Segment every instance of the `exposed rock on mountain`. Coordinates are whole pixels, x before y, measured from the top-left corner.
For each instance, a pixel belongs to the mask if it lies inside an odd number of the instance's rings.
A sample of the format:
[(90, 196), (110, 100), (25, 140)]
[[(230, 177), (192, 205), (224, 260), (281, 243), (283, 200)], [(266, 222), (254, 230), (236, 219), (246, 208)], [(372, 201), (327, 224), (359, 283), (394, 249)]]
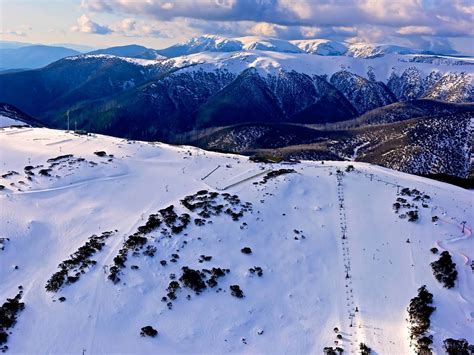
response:
[(372, 109), (392, 103), (396, 101), (395, 97), (384, 83), (371, 81), (362, 77), (344, 70), (343, 70), (336, 73), (331, 76), (330, 83), (337, 89), (342, 92), (349, 101), (356, 109), (359, 114), (363, 113)]

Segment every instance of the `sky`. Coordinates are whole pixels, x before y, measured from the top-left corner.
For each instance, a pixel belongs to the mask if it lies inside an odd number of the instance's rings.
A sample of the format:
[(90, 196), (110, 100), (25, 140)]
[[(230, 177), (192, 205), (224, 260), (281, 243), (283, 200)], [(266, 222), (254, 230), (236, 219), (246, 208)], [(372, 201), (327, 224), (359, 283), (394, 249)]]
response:
[(135, 43), (154, 48), (162, 48), (204, 34), (214, 34), (230, 37), (253, 35), (289, 39), (323, 38), (351, 42), (367, 42), (406, 45), (413, 48), (450, 54), (455, 53), (474, 55), (474, 0), (0, 0), (0, 36), (1, 40), (50, 44), (67, 43), (80, 44), (98, 48)]

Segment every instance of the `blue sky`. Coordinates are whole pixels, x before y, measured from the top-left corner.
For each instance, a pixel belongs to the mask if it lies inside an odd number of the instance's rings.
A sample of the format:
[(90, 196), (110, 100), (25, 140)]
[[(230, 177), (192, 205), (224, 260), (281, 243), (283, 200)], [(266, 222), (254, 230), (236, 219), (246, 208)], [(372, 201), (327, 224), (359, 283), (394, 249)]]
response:
[(407, 45), (421, 49), (448, 53), (457, 52), (474, 55), (474, 0), (468, 0), (0, 0), (1, 20), (1, 39), (6, 40), (39, 43), (72, 43), (100, 47), (133, 43), (159, 48), (202, 34), (208, 33), (229, 36), (257, 35), (289, 39), (324, 38), (354, 42), (371, 42)]

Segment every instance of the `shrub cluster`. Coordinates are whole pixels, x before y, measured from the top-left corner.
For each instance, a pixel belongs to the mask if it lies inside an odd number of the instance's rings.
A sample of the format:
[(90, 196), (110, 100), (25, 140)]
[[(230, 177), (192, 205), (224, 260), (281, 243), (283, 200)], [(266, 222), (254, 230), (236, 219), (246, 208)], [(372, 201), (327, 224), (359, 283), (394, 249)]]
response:
[(263, 276), (263, 271), (261, 267), (255, 266), (253, 268), (249, 268), (249, 272), (252, 274), (257, 274), (258, 278), (259, 277)]
[(326, 347), (323, 349), (323, 353), (327, 355), (336, 355), (341, 354), (345, 351), (340, 347), (336, 347), (334, 348), (330, 347)]
[(431, 263), (432, 270), (435, 277), (439, 282), (443, 283), (444, 287), (451, 288), (455, 286), (455, 282), (457, 278), (457, 274), (456, 265), (452, 260), (451, 256), (448, 251), (444, 251), (440, 254), (440, 258), (436, 261)]
[(228, 193), (224, 193), (220, 194), (216, 192), (210, 192), (206, 190), (200, 190), (195, 194), (186, 196), (181, 202), (183, 206), (193, 212), (196, 212), (200, 218), (194, 220), (195, 224), (201, 226), (205, 224), (206, 222), (205, 218), (209, 218), (212, 216), (218, 216), (223, 212), (231, 217), (235, 221), (240, 219), (244, 214), (244, 213), (252, 210), (252, 204), (248, 202), (242, 203), (237, 195), (231, 195)]
[(84, 274), (86, 269), (96, 264), (96, 261), (90, 259), (92, 255), (101, 250), (105, 245), (105, 240), (115, 233), (108, 230), (108, 232), (103, 232), (100, 236), (94, 235), (88, 238), (87, 242), (82, 246), (66, 260), (62, 262), (58, 265), (59, 271), (52, 275), (50, 279), (47, 282), (45, 287), (47, 292), (57, 292), (64, 284), (68, 285), (78, 281), (81, 274)]
[(73, 155), (72, 154), (68, 154), (66, 155), (61, 155), (54, 158), (51, 158), (47, 160), (48, 163), (52, 163), (59, 162), (59, 161), (68, 159), (73, 157)]
[(199, 263), (203, 263), (204, 261), (208, 262), (206, 261), (210, 261), (212, 260), (212, 256), (200, 255), (199, 259), (198, 260)]
[(436, 308), (432, 306), (433, 296), (426, 288), (426, 286), (423, 286), (418, 289), (418, 295), (411, 300), (408, 308), (407, 308), (409, 319), (408, 317), (410, 337), (415, 343), (415, 347), (418, 353), (422, 353), (427, 354), (432, 352), (429, 347), (432, 343), (432, 338), (425, 335), (430, 326), (430, 317)]
[(368, 347), (365, 343), (361, 343), (359, 344), (360, 354), (363, 355), (367, 355), (371, 354), (372, 351), (370, 347)]
[(178, 234), (187, 228), (187, 227), (191, 221), (190, 215), (186, 213), (179, 215), (174, 211), (174, 207), (175, 206), (171, 205), (166, 208), (160, 210), (159, 212), (163, 219), (163, 221), (166, 225), (174, 234)]
[(474, 354), (474, 345), (469, 344), (466, 339), (459, 339), (457, 340), (450, 338), (443, 340), (444, 347), (448, 355), (470, 355)]
[(189, 288), (193, 290), (198, 294), (204, 289), (206, 288), (205, 280), (205, 275), (202, 271), (190, 269), (189, 267), (185, 266), (182, 269), (182, 274), (179, 279), (183, 284), (184, 286)]
[[(398, 197), (392, 207), (393, 207), (395, 213), (399, 213), (401, 209), (405, 209), (416, 208), (398, 216), (403, 219), (408, 217), (408, 222), (416, 222), (419, 218), (418, 210), (418, 206), (413, 203), (408, 202), (406, 198)], [(412, 201), (423, 201), (422, 206), (426, 208), (429, 207), (426, 201), (430, 199), (430, 196), (422, 193), (416, 189), (403, 188), (400, 192), (400, 195), (408, 197), (412, 197)]]
[(8, 172), (0, 176), (5, 179), (15, 175), (19, 175), (19, 173), (15, 171), (8, 171)]
[(241, 252), (244, 254), (252, 254), (252, 251), (250, 247), (245, 247), (241, 249)]
[[(186, 266), (182, 267), (182, 273), (179, 278), (179, 282), (174, 280), (177, 276), (171, 273), (170, 277), (173, 281), (170, 282), (167, 289), (166, 288), (167, 293), (165, 297), (162, 297), (162, 302), (172, 301), (177, 298), (176, 293), (178, 290), (184, 287), (191, 289), (198, 295), (208, 287), (214, 288), (218, 285), (217, 279), (226, 275), (231, 270), (227, 269), (217, 268), (197, 270), (192, 269)], [(172, 302), (167, 302), (168, 308), (172, 309)]]
[(242, 298), (245, 297), (243, 291), (241, 290), (239, 285), (232, 285), (229, 287), (231, 291), (231, 295), (238, 298)]
[(45, 176), (50, 177), (51, 175), (52, 169), (48, 168), (43, 169), (39, 170), (38, 174), (42, 176)]
[(4, 352), (8, 350), (7, 342), (9, 334), (9, 330), (14, 326), (17, 320), (18, 313), (24, 309), (24, 303), (20, 302), (22, 294), (22, 290), (12, 299), (7, 299), (5, 303), (0, 307), (0, 351)]
[(267, 173), (260, 182), (259, 184), (262, 185), (266, 184), (268, 181), (279, 176), (292, 173), (296, 173), (297, 172), (293, 169), (280, 169), (278, 170), (274, 170)]
[[(157, 214), (150, 214), (147, 221), (144, 225), (138, 227), (136, 232), (128, 237), (114, 259), (114, 265), (110, 268), (110, 272), (108, 278), (115, 283), (120, 282), (119, 274), (122, 269), (125, 268), (125, 263), (128, 257), (129, 252), (137, 253), (145, 246), (148, 241), (145, 235), (146, 235), (154, 231), (163, 224), (170, 229), (172, 233), (177, 234), (181, 233), (189, 224), (191, 220), (190, 215), (186, 213), (179, 215), (174, 211), (174, 206), (172, 204), (166, 208), (159, 210)], [(155, 246), (148, 246), (142, 254), (153, 257), (157, 250)]]
[(147, 336), (150, 337), (155, 337), (158, 335), (158, 331), (156, 330), (151, 326), (144, 326), (146, 327), (142, 327), (141, 330), (140, 335), (143, 337)]
[(408, 221), (413, 222), (417, 221), (419, 219), (418, 212), (417, 210), (412, 210), (407, 212), (408, 220)]

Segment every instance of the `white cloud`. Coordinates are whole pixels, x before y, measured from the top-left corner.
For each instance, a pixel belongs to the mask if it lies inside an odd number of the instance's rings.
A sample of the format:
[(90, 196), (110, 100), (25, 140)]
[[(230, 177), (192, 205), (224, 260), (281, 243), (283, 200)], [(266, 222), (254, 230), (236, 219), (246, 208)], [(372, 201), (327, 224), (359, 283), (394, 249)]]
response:
[(118, 25), (118, 29), (124, 31), (132, 31), (136, 30), (136, 21), (135, 19), (127, 18), (120, 21), (120, 23)]
[(18, 30), (6, 29), (4, 30), (0, 30), (0, 34), (3, 35), (8, 35), (22, 37), (26, 36), (28, 34), (24, 31), (22, 30)]
[[(196, 35), (207, 33), (226, 35), (238, 35), (255, 34), (293, 39), (297, 38), (322, 37), (339, 40), (376, 40), (381, 42), (394, 41), (413, 41), (418, 37), (418, 43), (437, 42), (448, 43), (452, 38), (474, 36), (474, 6), (471, 0), (287, 0), (82, 0), (83, 7), (88, 11), (113, 13), (117, 16), (134, 17), (150, 22), (144, 25), (145, 32), (153, 35), (182, 36), (186, 34)], [(180, 35), (176, 27), (184, 32)], [(144, 31), (138, 27), (136, 31)]]
[(432, 28), (427, 26), (404, 26), (397, 30), (397, 34), (398, 33), (402, 35), (417, 35), (415, 34), (422, 35), (431, 35), (435, 34), (436, 31)]
[(77, 25), (72, 27), (71, 26), (71, 31), (75, 32), (79, 32), (104, 35), (112, 33), (112, 30), (107, 26), (101, 25), (91, 20), (87, 15), (83, 14), (82, 16), (77, 19)]

